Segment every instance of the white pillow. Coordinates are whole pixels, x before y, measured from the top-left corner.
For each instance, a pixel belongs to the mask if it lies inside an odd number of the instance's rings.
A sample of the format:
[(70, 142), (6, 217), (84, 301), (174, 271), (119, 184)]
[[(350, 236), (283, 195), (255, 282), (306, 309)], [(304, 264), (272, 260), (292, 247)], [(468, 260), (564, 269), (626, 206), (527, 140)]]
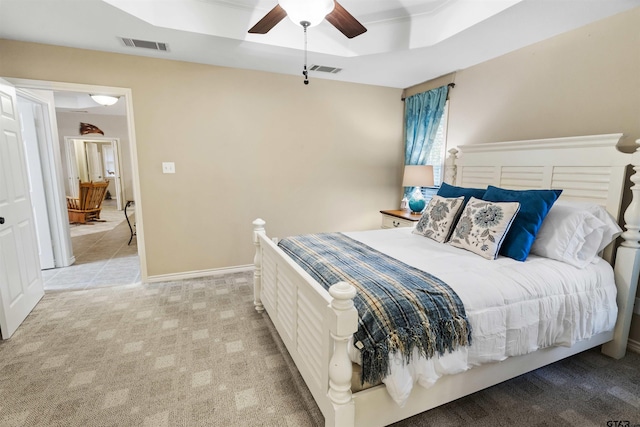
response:
[(432, 239), (440, 243), (445, 242), (449, 237), (451, 233), (464, 204), (464, 197), (452, 198), (445, 198), (434, 194), (428, 205), (412, 232)]
[(520, 202), (491, 202), (471, 197), (466, 205), (449, 241), (450, 245), (471, 251), (487, 259), (493, 260), (497, 258), (499, 250), (510, 227), (520, 207)]
[(598, 253), (616, 238), (622, 230), (604, 208), (595, 204), (580, 202), (557, 201), (553, 206), (544, 220), (531, 249), (531, 253), (564, 262), (582, 269), (591, 262), (596, 260)]
[(570, 209), (575, 210), (585, 210), (590, 213), (603, 222), (606, 226), (603, 233), (602, 239), (598, 247), (598, 253), (604, 249), (618, 237), (619, 237), (623, 230), (618, 224), (616, 220), (603, 206), (587, 202), (578, 202), (558, 200), (554, 206), (559, 206), (566, 210)]

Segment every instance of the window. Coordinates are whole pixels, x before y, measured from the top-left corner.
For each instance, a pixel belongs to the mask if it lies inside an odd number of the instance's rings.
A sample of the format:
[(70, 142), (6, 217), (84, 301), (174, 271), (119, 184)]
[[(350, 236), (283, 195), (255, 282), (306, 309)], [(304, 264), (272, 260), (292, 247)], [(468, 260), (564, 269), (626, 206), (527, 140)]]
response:
[(428, 202), (437, 192), (438, 188), (441, 184), (444, 177), (444, 165), (446, 150), (446, 136), (448, 112), (448, 101), (447, 101), (444, 108), (443, 115), (440, 121), (436, 135), (430, 152), (426, 162), (427, 165), (433, 165), (434, 173), (434, 187), (421, 188), (426, 201)]
[(444, 166), (446, 147), (446, 134), (448, 110), (448, 100), (445, 105), (443, 115), (440, 121), (434, 142), (428, 157), (426, 164), (434, 166), (434, 185), (439, 187), (442, 181), (444, 172)]
[(105, 177), (115, 177), (115, 160), (113, 148), (111, 145), (103, 144), (102, 146), (103, 164), (104, 162)]

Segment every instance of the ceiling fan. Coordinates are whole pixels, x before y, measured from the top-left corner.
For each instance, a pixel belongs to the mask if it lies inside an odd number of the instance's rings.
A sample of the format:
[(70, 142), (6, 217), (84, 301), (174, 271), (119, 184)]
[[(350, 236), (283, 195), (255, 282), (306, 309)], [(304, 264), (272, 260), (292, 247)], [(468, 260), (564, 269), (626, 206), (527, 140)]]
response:
[(353, 38), (367, 31), (365, 27), (335, 0), (278, 0), (278, 4), (252, 27), (248, 32), (258, 34), (266, 34), (287, 15), (295, 23), (305, 28), (315, 26), (325, 19), (341, 32), (348, 38)]

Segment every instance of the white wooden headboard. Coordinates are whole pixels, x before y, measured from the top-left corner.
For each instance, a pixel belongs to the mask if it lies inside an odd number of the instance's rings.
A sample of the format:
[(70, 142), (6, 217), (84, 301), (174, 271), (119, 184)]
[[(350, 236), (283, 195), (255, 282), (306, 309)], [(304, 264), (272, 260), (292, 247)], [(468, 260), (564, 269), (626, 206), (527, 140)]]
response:
[(616, 147), (623, 136), (622, 134), (608, 134), (573, 137), (466, 145), (450, 151), (445, 179), (448, 183), (465, 187), (485, 188), (489, 185), (512, 189), (563, 189), (561, 199), (592, 202), (604, 206), (616, 219), (621, 220), (622, 199), (625, 186), (625, 176), (628, 165), (633, 164), (634, 155), (620, 152)]

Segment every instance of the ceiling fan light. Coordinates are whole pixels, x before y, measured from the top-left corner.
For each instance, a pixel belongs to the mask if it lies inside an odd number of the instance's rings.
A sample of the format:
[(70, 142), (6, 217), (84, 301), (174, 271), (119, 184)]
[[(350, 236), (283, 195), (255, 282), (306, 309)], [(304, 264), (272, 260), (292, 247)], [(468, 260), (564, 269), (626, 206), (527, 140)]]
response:
[(296, 24), (302, 26), (301, 22), (305, 21), (310, 23), (309, 28), (319, 24), (331, 12), (332, 12), (335, 6), (334, 0), (278, 0), (278, 2), (283, 9), (287, 12), (287, 16)]
[(101, 105), (105, 106), (109, 106), (113, 105), (118, 102), (120, 96), (98, 95), (91, 94), (90, 97), (96, 102)]

